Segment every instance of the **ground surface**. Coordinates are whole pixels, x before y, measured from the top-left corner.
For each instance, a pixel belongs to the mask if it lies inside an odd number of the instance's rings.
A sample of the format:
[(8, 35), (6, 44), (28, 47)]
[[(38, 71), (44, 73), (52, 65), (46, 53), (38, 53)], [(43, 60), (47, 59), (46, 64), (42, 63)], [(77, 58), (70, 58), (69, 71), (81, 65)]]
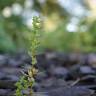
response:
[[(95, 92), (96, 90), (96, 54), (90, 53), (91, 54), (75, 53), (64, 53), (50, 52), (46, 52), (37, 56), (38, 62), (38, 63), (36, 67), (40, 70), (39, 71), (36, 77), (36, 83), (33, 89), (36, 95), (37, 96), (96, 96)], [(13, 95), (16, 88), (14, 85), (19, 79), (19, 78), (22, 74), (21, 75), (21, 70), (23, 69), (26, 71), (27, 68), (30, 67), (30, 63), (31, 61), (30, 57), (25, 54), (21, 53), (17, 53), (19, 54), (11, 55), (6, 54), (0, 55), (0, 96), (15, 96)]]

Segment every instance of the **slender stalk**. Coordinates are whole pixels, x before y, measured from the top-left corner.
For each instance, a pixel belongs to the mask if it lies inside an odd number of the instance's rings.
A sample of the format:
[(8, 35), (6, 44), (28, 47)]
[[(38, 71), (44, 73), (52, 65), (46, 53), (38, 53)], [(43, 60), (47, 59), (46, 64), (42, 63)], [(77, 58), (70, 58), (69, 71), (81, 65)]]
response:
[(38, 46), (39, 48), (40, 39), (39, 41), (40, 31), (40, 26), (41, 28), (40, 23), (40, 18), (38, 17), (33, 17), (32, 21), (33, 19), (32, 33), (30, 34), (29, 41), (28, 42), (30, 46), (29, 49), (29, 55), (31, 56), (32, 60), (32, 64), (30, 68), (28, 70), (28, 74), (27, 74), (23, 72), (22, 72), (24, 76), (22, 76), (20, 80), (16, 83), (16, 87), (17, 87), (15, 95), (18, 96), (27, 96), (23, 94), (22, 91), (23, 90), (28, 90), (28, 88), (30, 88), (29, 91), (29, 95), (32, 96), (33, 96), (33, 92), (32, 88), (35, 82), (34, 76), (36, 75), (38, 71), (37, 70), (34, 65), (37, 63), (36, 56)]
[(37, 68), (36, 70), (34, 66), (37, 62), (36, 57), (36, 52), (40, 42), (39, 40), (40, 32), (39, 34), (40, 28), (40, 18), (38, 17), (33, 17), (33, 23), (32, 30), (32, 34), (30, 40), (30, 47), (29, 52), (32, 59), (32, 64), (31, 69), (28, 70), (29, 80), (29, 82), (32, 82), (32, 84), (30, 84), (30, 96), (32, 96), (33, 93), (32, 88), (35, 81), (34, 76), (35, 75), (37, 74)]

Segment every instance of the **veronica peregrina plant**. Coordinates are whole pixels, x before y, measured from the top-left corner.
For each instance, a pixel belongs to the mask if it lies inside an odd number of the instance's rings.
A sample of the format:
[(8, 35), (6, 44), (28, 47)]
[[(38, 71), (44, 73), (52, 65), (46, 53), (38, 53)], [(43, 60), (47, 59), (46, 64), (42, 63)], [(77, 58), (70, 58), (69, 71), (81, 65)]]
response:
[(37, 62), (36, 58), (37, 50), (38, 46), (39, 48), (40, 40), (39, 41), (40, 36), (41, 22), (40, 17), (33, 17), (32, 22), (33, 20), (32, 25), (32, 32), (29, 37), (28, 40), (28, 42), (30, 46), (28, 52), (29, 56), (30, 55), (32, 59), (32, 64), (30, 68), (28, 70), (28, 74), (24, 74), (24, 76), (22, 76), (18, 82), (16, 84), (17, 89), (16, 90), (16, 94), (15, 92), (16, 96), (27, 96), (23, 94), (24, 89), (25, 90), (28, 90), (29, 88), (29, 95), (32, 96), (33, 96), (33, 92), (32, 88), (35, 82), (34, 76), (36, 75), (38, 71), (36, 71), (38, 70), (34, 68), (36, 67), (34, 67)]

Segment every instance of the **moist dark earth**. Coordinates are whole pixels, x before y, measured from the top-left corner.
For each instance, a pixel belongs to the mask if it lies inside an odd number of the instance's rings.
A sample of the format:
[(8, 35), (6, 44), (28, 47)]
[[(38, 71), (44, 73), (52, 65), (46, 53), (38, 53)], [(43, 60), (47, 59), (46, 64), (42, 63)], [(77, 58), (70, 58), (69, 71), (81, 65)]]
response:
[[(35, 76), (36, 82), (36, 83), (33, 87), (34, 92), (34, 96), (96, 96), (96, 54), (94, 53), (64, 53), (56, 52), (48, 51), (50, 52), (45, 52), (41, 54), (37, 55), (37, 60), (38, 62), (36, 66), (34, 67), (38, 68), (39, 71), (36, 77)], [(19, 79), (22, 75), (21, 70), (27, 71), (27, 70), (31, 65), (31, 58), (25, 53), (19, 53), (15, 54), (1, 54), (0, 57), (0, 96), (14, 96), (14, 95), (16, 88), (14, 85)]]

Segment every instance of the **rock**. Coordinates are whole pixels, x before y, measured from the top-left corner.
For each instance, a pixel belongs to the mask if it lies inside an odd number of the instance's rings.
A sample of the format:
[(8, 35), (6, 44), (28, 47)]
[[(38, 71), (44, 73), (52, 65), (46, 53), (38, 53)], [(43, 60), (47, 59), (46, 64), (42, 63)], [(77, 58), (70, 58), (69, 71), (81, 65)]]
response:
[(40, 54), (38, 55), (37, 56), (37, 62), (38, 60), (36, 67), (40, 69), (38, 70), (43, 70), (41, 69), (47, 70), (45, 69), (49, 68), (50, 63), (46, 58), (45, 54)]
[(67, 85), (68, 81), (67, 83), (64, 79), (56, 79), (54, 82), (53, 86), (56, 88), (57, 86), (57, 88), (62, 87), (69, 86)]
[(57, 55), (56, 52), (46, 52), (45, 57), (46, 55), (46, 58), (50, 60), (53, 59), (57, 59)]
[(67, 82), (65, 82), (65, 80), (53, 78), (48, 78), (50, 79), (43, 80), (40, 84), (42, 90), (40, 91), (45, 91), (50, 90), (54, 88), (64, 87), (67, 86)]
[(34, 92), (41, 92), (42, 88), (40, 84), (41, 83), (35, 83), (33, 87)]
[(69, 74), (69, 72), (66, 68), (62, 67), (57, 67), (55, 68), (55, 67), (50, 70), (50, 74), (51, 74), (56, 77), (58, 78), (62, 78), (67, 79), (67, 78)]
[(90, 54), (89, 54), (88, 58), (88, 62), (91, 66), (96, 67), (96, 54), (92, 54), (94, 53)]
[(77, 63), (77, 64), (74, 65), (69, 68), (70, 71), (69, 72), (71, 78), (69, 79), (73, 80), (71, 79), (76, 79), (80, 76), (79, 71), (81, 65)]
[(83, 74), (81, 75), (86, 74), (84, 75), (91, 74), (96, 74), (95, 70), (94, 70), (89, 66), (81, 66), (79, 70), (80, 74)]
[(28, 53), (19, 53), (18, 55), (17, 53), (17, 58), (15, 59), (22, 61), (23, 64), (31, 64), (32, 61), (30, 55), (29, 57)]
[(7, 96), (9, 90), (7, 89), (8, 90), (2, 89), (0, 89), (0, 96)]
[(69, 62), (72, 64), (76, 64), (80, 61), (80, 57), (81, 55), (77, 53), (70, 53), (69, 56)]
[[(95, 75), (96, 74), (96, 70), (90, 66), (86, 65), (85, 65), (75, 64), (77, 65), (72, 65), (74, 66), (70, 67), (70, 72), (69, 70), (71, 77), (72, 77), (75, 79), (82, 77), (80, 76), (91, 75)], [(71, 79), (72, 79), (72, 78), (71, 78)]]
[(8, 58), (4, 55), (0, 55), (0, 66), (2, 66), (8, 63)]
[(17, 82), (19, 79), (20, 78), (14, 75), (8, 75), (7, 77), (6, 75), (7, 79)]
[(64, 88), (59, 88), (51, 90), (48, 92), (48, 96), (92, 96), (93, 93), (94, 95), (94, 91), (86, 88), (80, 87), (62, 87)]
[(5, 77), (7, 77), (5, 76), (7, 75), (2, 72), (0, 72), (0, 80), (4, 78)]
[(49, 96), (45, 94), (47, 93), (42, 92), (44, 93), (40, 92), (36, 92), (38, 93), (33, 94), (33, 96)]
[(13, 75), (20, 76), (21, 75), (21, 71), (22, 69), (21, 68), (11, 67), (2, 67), (0, 70), (1, 72), (7, 75), (8, 74), (9, 75)]
[(47, 80), (43, 80), (40, 85), (41, 85), (41, 87), (45, 89), (45, 90), (52, 87), (56, 79), (57, 78), (48, 78)]
[(47, 77), (48, 79), (48, 76), (46, 72), (38, 72), (36, 76), (36, 81), (39, 82), (46, 79)]
[(20, 64), (24, 63), (20, 60), (17, 60), (13, 58), (10, 58), (8, 61), (8, 65), (12, 67), (13, 66), (14, 67), (18, 67), (22, 65)]
[(5, 89), (15, 89), (16, 88), (14, 84), (16, 83), (16, 81), (8, 80), (0, 80), (0, 88)]
[(68, 60), (69, 60), (68, 56), (69, 55), (64, 53), (58, 52), (49, 52), (51, 53), (46, 53), (46, 58), (49, 60), (53, 61), (53, 63), (55, 66), (59, 66), (57, 65), (62, 66), (67, 66)]

